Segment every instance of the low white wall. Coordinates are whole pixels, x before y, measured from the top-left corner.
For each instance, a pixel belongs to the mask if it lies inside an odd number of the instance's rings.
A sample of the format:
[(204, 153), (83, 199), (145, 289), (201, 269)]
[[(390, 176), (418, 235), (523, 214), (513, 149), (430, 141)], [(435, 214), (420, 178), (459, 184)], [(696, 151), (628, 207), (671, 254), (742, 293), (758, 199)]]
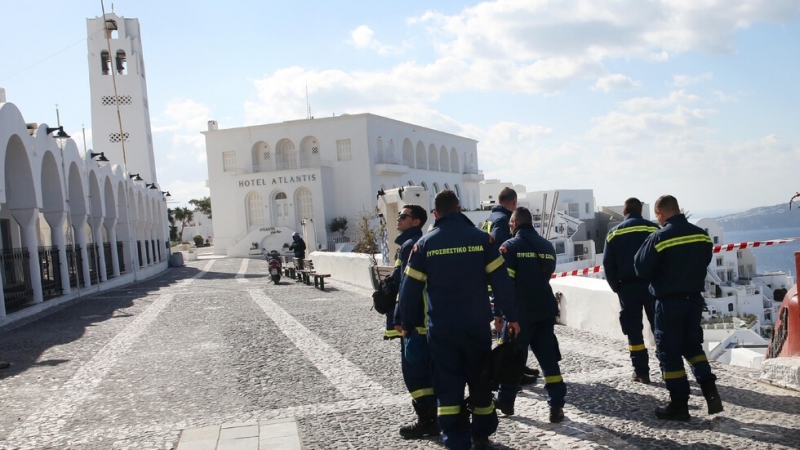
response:
[[(622, 333), (619, 318), (620, 309), (618, 296), (612, 291), (605, 280), (594, 279), (583, 277), (570, 276), (551, 280), (551, 285), (555, 293), (561, 292), (559, 323), (570, 327), (598, 333), (617, 339), (627, 340), (626, 336)], [(643, 312), (643, 331), (645, 343), (651, 347), (655, 346), (654, 338), (650, 329), (650, 325)]]
[(315, 271), (319, 273), (330, 274), (332, 278), (362, 287), (366, 289), (373, 289), (370, 266), (374, 263), (370, 255), (366, 254), (346, 252), (325, 252), (315, 251), (310, 254), (308, 258), (312, 259)]

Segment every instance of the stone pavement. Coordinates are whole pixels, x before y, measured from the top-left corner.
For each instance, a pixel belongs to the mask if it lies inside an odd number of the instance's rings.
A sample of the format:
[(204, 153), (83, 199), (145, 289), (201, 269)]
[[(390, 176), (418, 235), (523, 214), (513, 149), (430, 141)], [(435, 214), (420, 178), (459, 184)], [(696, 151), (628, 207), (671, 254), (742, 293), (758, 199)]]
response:
[[(382, 341), (383, 317), (371, 310), (370, 292), (332, 280), (325, 292), (285, 279), (277, 287), (267, 281), (265, 260), (228, 258), (194, 261), (147, 281), (91, 296), (36, 321), (0, 331), (0, 356), (13, 364), (0, 372), (0, 449), (185, 449), (213, 443), (217, 448), (390, 449), (442, 449), (439, 438), (405, 442), (398, 438), (397, 428), (415, 418), (402, 382), (399, 365), (399, 341)], [(561, 368), (568, 386), (565, 422), (548, 424), (544, 391), (541, 384), (525, 388), (518, 400), (515, 416), (502, 418), (492, 441), (495, 449), (568, 448), (648, 449), (653, 448), (743, 448), (796, 449), (800, 440), (800, 394), (758, 383), (758, 371), (714, 364), (726, 412), (709, 417), (696, 383), (690, 405), (693, 418), (688, 424), (656, 421), (652, 410), (667, 398), (663, 382), (646, 385), (631, 383), (626, 343), (566, 327), (556, 327), (563, 357)], [(655, 379), (658, 367), (653, 357), (651, 374)]]

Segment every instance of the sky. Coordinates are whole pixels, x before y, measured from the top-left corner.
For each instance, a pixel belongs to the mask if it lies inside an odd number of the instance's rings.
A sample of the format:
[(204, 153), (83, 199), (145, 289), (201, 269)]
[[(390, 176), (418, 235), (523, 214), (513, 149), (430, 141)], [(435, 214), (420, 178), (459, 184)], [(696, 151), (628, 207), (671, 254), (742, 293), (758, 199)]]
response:
[[(671, 194), (695, 217), (712, 217), (787, 202), (800, 188), (795, 175), (800, 167), (800, 4), (797, 0), (576, 0), (572, 1), (508, 0), (481, 2), (407, 0), (402, 2), (229, 0), (225, 2), (121, 0), (113, 2), (114, 13), (140, 22), (159, 185), (179, 204), (208, 195), (204, 132), (210, 119), (227, 128), (302, 119), (307, 115), (306, 91), (313, 117), (368, 112), (478, 140), (478, 163), (485, 177), (525, 185), (528, 191), (559, 189), (593, 189), (597, 205), (620, 205), (631, 195), (651, 204), (662, 194)], [(61, 122), (83, 150), (83, 128), (92, 149), (86, 19), (103, 15), (100, 0), (43, 0), (36, 2), (0, 1), (0, 85), (28, 122), (55, 124), (57, 103)], [(112, 2), (104, 2), (106, 12), (112, 12)]]

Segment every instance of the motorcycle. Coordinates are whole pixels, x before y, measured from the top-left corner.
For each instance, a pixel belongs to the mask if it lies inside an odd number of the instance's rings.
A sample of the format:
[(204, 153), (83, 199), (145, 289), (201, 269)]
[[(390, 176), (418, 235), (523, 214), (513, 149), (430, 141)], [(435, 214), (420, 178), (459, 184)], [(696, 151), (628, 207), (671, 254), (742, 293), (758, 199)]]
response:
[(269, 272), (270, 277), (273, 283), (277, 285), (280, 281), (282, 270), (282, 265), (279, 253), (273, 250), (267, 254), (266, 258), (268, 262)]

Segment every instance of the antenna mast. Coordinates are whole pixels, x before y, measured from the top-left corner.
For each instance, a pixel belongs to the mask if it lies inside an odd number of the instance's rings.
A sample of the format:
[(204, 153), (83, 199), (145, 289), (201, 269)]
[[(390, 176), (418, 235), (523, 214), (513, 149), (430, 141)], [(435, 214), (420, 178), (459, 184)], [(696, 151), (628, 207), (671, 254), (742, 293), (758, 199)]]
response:
[(307, 112), (307, 119), (312, 119), (310, 104), (308, 94), (308, 92), (307, 83), (305, 87), (306, 92)]

